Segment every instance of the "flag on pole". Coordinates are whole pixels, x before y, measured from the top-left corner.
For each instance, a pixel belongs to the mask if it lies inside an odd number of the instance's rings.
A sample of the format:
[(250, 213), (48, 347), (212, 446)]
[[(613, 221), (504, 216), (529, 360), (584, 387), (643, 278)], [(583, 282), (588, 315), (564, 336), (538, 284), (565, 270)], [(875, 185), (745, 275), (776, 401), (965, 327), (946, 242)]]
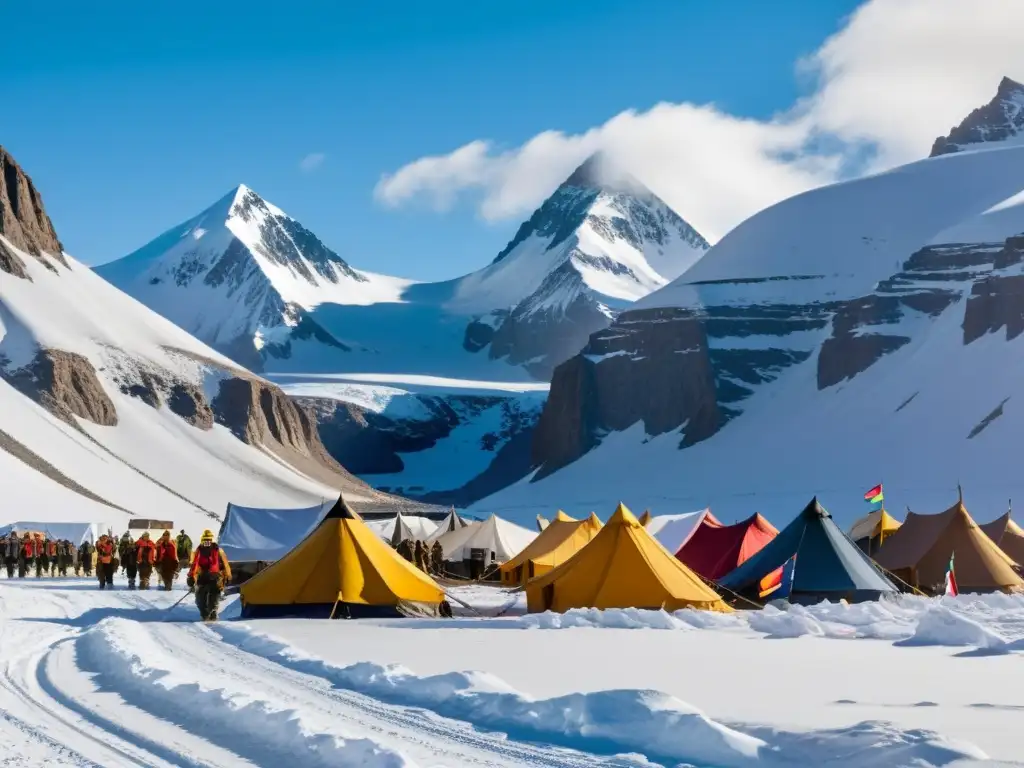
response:
[(951, 556), (945, 577), (945, 595), (952, 596), (956, 596), (959, 594), (954, 567), (954, 552)]
[(882, 484), (879, 484), (864, 494), (864, 499), (869, 503), (873, 504), (882, 502), (884, 499)]
[[(763, 600), (769, 596), (773, 599), (787, 599), (792, 591), (795, 574), (796, 555), (794, 554), (781, 568), (762, 581), (762, 588), (758, 595)], [(770, 578), (772, 583), (765, 584)]]

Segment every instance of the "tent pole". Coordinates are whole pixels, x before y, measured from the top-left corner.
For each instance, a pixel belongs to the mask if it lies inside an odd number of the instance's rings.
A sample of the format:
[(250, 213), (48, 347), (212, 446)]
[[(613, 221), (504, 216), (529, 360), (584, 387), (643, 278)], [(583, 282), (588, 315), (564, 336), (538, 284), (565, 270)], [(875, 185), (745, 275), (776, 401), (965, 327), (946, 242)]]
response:
[(340, 595), (336, 600), (333, 607), (328, 620), (334, 620), (336, 610), (340, 602)]

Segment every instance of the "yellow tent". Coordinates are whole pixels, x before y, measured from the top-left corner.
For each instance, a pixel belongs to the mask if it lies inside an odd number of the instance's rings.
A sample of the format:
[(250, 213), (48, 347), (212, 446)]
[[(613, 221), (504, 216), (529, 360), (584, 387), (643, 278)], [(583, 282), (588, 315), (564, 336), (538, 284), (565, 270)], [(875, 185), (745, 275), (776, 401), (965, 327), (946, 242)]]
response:
[(590, 517), (582, 521), (574, 519), (559, 510), (555, 517), (529, 545), (513, 559), (503, 564), (500, 568), (502, 582), (508, 585), (523, 585), (530, 579), (548, 572), (573, 556), (595, 537), (601, 526), (599, 519), (592, 513)]
[(428, 576), (398, 555), (340, 498), (338, 502), (313, 531), (281, 559), (246, 582), (240, 589), (244, 617), (292, 615), (319, 617), (339, 617), (424, 614), (436, 615), (444, 596), (440, 587)]
[(853, 542), (863, 551), (870, 556), (876, 552), (890, 535), (900, 528), (901, 522), (892, 517), (884, 508), (872, 512), (856, 521), (851, 528), (848, 535)]
[(718, 595), (652, 537), (624, 505), (620, 504), (615, 513), (589, 543), (575, 556), (547, 573), (526, 583), (528, 611), (535, 612), (549, 610), (561, 612), (574, 608), (641, 608), (673, 610), (689, 607), (726, 612), (731, 610)]

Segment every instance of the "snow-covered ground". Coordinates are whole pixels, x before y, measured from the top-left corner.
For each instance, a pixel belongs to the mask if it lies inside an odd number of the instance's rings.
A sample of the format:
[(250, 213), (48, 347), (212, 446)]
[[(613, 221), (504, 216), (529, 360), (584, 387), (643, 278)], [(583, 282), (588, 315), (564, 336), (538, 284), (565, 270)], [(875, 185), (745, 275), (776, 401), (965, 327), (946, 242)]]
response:
[(89, 580), (0, 581), (0, 740), (4, 765), (25, 766), (590, 766), (973, 765), (990, 758), (1011, 762), (1024, 756), (1019, 692), (1024, 688), (1024, 598), (999, 596), (848, 606), (827, 605), (726, 615), (619, 611), (523, 616), (521, 598), (496, 588), (474, 587), (455, 593), (484, 617), (437, 621), (338, 622), (283, 620), (198, 624), (190, 601), (168, 610), (185, 592), (99, 592)]

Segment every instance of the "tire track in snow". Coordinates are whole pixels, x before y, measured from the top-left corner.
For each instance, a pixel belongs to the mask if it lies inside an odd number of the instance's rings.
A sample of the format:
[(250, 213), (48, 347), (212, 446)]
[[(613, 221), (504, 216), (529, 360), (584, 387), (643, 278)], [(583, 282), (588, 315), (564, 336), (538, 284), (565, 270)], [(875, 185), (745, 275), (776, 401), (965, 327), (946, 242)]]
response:
[[(618, 768), (653, 764), (626, 756), (609, 757), (583, 753), (559, 747), (549, 747), (510, 740), (503, 734), (478, 731), (467, 723), (451, 720), (425, 709), (387, 704), (360, 693), (338, 689), (320, 678), (291, 670), (272, 661), (249, 653), (223, 641), (217, 634), (206, 627), (176, 625), (176, 633), (160, 633), (153, 638), (178, 659), (230, 679), (243, 690), (251, 688), (254, 681), (264, 693), (304, 706), (316, 707), (333, 719), (350, 722), (356, 727), (375, 730), (386, 743), (399, 743), (399, 747), (417, 759), (442, 760), (441, 766), (535, 766), (539, 768)], [(207, 649), (206, 653), (195, 652), (197, 647)], [(192, 639), (183, 643), (183, 635)], [(422, 757), (425, 750), (431, 757)]]

